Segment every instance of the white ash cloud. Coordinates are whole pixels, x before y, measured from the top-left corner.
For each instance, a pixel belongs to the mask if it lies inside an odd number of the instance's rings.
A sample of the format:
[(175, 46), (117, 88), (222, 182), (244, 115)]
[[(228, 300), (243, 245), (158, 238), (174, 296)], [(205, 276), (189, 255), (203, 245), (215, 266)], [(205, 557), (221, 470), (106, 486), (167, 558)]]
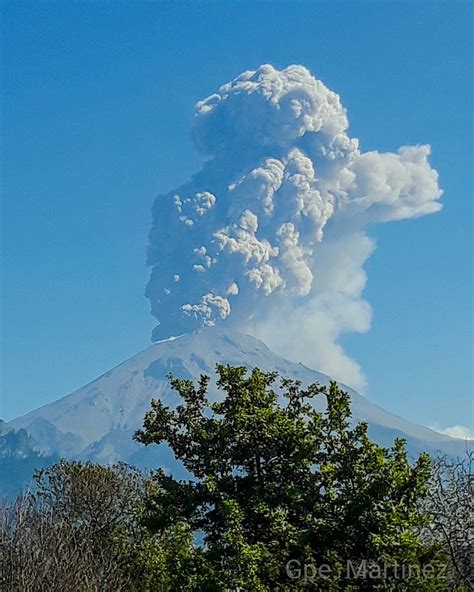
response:
[(345, 354), (338, 341), (343, 333), (368, 331), (371, 321), (371, 308), (362, 295), (367, 278), (363, 266), (376, 246), (365, 230), (368, 224), (413, 218), (436, 212), (441, 208), (437, 172), (429, 165), (430, 146), (403, 146), (393, 153), (361, 152), (358, 140), (348, 135), (348, 119), (339, 97), (302, 66), (292, 66), (280, 71), (267, 64), (254, 71), (245, 72), (196, 105), (194, 136), (197, 148), (209, 157), (202, 170), (181, 187), (155, 200), (148, 256), (151, 274), (147, 289), (153, 313), (159, 321), (153, 335), (154, 340), (221, 322), (234, 324), (265, 339), (275, 350), (326, 372), (352, 386), (362, 388), (365, 378), (359, 366)]

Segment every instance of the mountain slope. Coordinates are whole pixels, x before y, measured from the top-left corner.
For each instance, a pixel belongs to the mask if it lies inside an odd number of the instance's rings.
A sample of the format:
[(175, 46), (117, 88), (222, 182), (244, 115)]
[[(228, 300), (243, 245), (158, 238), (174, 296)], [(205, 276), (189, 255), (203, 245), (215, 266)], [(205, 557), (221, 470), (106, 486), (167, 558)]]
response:
[(35, 471), (50, 465), (57, 461), (59, 457), (51, 456), (47, 456), (41, 453), (35, 440), (23, 429), (16, 430), (11, 427), (2, 420), (0, 420), (0, 475), (5, 477), (0, 479), (0, 505), (4, 498), (14, 498), (29, 484)]
[[(141, 424), (152, 397), (157, 398), (172, 406), (178, 402), (178, 398), (168, 387), (167, 374), (171, 372), (177, 377), (195, 379), (203, 373), (213, 376), (215, 364), (219, 362), (251, 368), (257, 366), (263, 370), (277, 370), (282, 376), (299, 379), (304, 384), (329, 381), (329, 377), (303, 365), (290, 362), (275, 354), (258, 339), (229, 330), (213, 327), (179, 337), (155, 343), (80, 389), (61, 399), (31, 412), (13, 421), (10, 425), (16, 429), (24, 428), (30, 433), (45, 454), (55, 454), (107, 463), (122, 459), (141, 466), (158, 463), (169, 467), (174, 462), (169, 452), (152, 447), (146, 449), (132, 441), (132, 435)], [(438, 451), (452, 455), (461, 454), (465, 447), (465, 443), (411, 423), (382, 409), (349, 388), (354, 419), (368, 421), (372, 438), (384, 445), (390, 445), (396, 436), (405, 437), (413, 454), (423, 450), (430, 452)], [(210, 395), (214, 399), (220, 395), (211, 382)]]

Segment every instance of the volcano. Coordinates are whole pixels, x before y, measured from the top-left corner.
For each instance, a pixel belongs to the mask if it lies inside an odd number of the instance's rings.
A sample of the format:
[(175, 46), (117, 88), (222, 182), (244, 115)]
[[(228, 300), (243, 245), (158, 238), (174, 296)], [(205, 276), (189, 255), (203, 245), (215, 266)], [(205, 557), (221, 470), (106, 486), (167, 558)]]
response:
[[(9, 426), (17, 430), (24, 428), (34, 440), (43, 454), (98, 462), (107, 464), (122, 460), (141, 467), (158, 465), (173, 470), (174, 460), (170, 452), (160, 447), (145, 447), (133, 441), (132, 435), (141, 425), (153, 397), (172, 407), (178, 403), (179, 396), (169, 388), (167, 376), (170, 372), (177, 378), (198, 379), (201, 374), (214, 376), (216, 363), (221, 363), (278, 372), (281, 376), (300, 380), (304, 386), (314, 382), (329, 383), (330, 377), (300, 363), (291, 362), (274, 353), (261, 341), (248, 335), (221, 327), (206, 327), (195, 332), (157, 342), (125, 361), (87, 385), (56, 401), (35, 410), (10, 422)], [(369, 435), (382, 446), (390, 446), (396, 436), (407, 439), (409, 454), (415, 455), (422, 451), (436, 454), (461, 455), (467, 446), (464, 441), (451, 438), (405, 420), (383, 409), (348, 387), (354, 422), (365, 421), (369, 424)], [(211, 380), (209, 394), (211, 399), (219, 399), (219, 392)]]

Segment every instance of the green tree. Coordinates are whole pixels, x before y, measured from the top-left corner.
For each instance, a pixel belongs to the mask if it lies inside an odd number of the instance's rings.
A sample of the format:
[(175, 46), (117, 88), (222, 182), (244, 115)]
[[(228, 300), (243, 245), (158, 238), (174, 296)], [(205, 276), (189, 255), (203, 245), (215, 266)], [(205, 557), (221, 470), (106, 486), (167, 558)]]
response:
[[(279, 374), (219, 365), (217, 385), (225, 394), (220, 402), (211, 402), (208, 397), (208, 376), (202, 376), (197, 387), (192, 381), (170, 378), (172, 387), (184, 401), (174, 410), (154, 400), (135, 439), (147, 445), (166, 443), (190, 474), (190, 480), (177, 480), (161, 470), (156, 471), (150, 484), (145, 520), (148, 528), (156, 534), (165, 533), (177, 523), (188, 529), (188, 550), (183, 570), (207, 575), (199, 581), (189, 579), (179, 587), (169, 586), (169, 590), (263, 591), (268, 590), (402, 590), (406, 591), (445, 590), (440, 565), (443, 558), (436, 543), (428, 545), (417, 534), (426, 519), (420, 509), (420, 501), (426, 494), (431, 460), (423, 453), (413, 465), (408, 462), (404, 441), (397, 439), (391, 449), (380, 448), (367, 437), (367, 424), (350, 425), (350, 397), (333, 382), (328, 386), (314, 384), (304, 389), (298, 381), (282, 379), (280, 389), (273, 388)], [(197, 541), (190, 550), (190, 532)], [(316, 410), (317, 399), (322, 399), (321, 411)]]

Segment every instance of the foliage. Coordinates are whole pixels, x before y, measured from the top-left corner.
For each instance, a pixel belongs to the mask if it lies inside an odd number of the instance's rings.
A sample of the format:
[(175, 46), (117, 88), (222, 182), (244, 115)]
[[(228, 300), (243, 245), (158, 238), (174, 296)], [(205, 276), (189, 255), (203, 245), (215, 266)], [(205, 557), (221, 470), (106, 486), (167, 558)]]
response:
[(36, 487), (34, 491), (18, 497), (14, 503), (5, 503), (0, 509), (0, 590), (11, 592), (122, 592), (144, 591), (157, 592), (172, 590), (200, 589), (200, 580), (206, 576), (205, 569), (197, 573), (198, 562), (190, 529), (184, 522), (172, 525), (159, 534), (153, 534), (143, 527), (141, 519), (146, 493), (146, 482), (143, 474), (123, 463), (108, 467), (90, 463), (71, 462), (63, 460), (48, 469), (37, 472), (35, 476)]
[[(202, 540), (187, 557), (187, 570), (192, 565), (195, 572), (207, 564), (207, 578), (199, 586), (168, 589), (225, 590), (363, 590), (386, 589), (414, 591), (446, 589), (438, 577), (443, 556), (436, 543), (424, 543), (417, 532), (427, 519), (420, 509), (420, 501), (425, 498), (430, 471), (430, 458), (422, 454), (412, 467), (408, 462), (404, 441), (396, 440), (392, 449), (381, 448), (368, 439), (366, 424), (350, 425), (350, 399), (333, 381), (328, 387), (314, 384), (305, 389), (296, 381), (282, 379), (280, 394), (273, 387), (278, 375), (254, 369), (249, 376), (245, 369), (219, 365), (217, 386), (226, 393), (222, 401), (212, 403), (208, 397), (208, 377), (202, 376), (196, 389), (192, 381), (171, 378), (171, 385), (181, 396), (183, 403), (173, 410), (155, 400), (135, 438), (146, 445), (166, 442), (191, 475), (190, 480), (177, 480), (160, 469), (154, 473), (144, 518), (149, 529), (161, 535), (176, 524), (182, 524)], [(377, 577), (353, 578), (361, 565), (372, 566)], [(396, 566), (411, 566), (410, 574), (400, 577)], [(350, 574), (347, 569), (349, 560), (354, 569)]]

